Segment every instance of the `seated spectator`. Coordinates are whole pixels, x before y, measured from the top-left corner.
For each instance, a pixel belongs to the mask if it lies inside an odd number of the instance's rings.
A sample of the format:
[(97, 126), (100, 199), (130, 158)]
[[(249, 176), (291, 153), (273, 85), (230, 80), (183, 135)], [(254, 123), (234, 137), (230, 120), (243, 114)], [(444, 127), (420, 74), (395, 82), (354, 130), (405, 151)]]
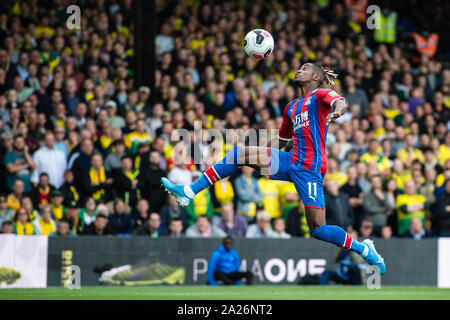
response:
[(13, 229), (13, 233), (17, 235), (35, 235), (36, 233), (34, 229), (34, 227), (30, 219), (29, 214), (25, 208), (21, 208), (16, 211), (16, 213), (14, 218)]
[(328, 158), (328, 170), (327, 177), (326, 175), (327, 180), (332, 180), (336, 181), (338, 188), (339, 188), (346, 183), (348, 178), (346, 173), (339, 171), (339, 168), (337, 160), (333, 158)]
[(145, 143), (149, 145), (153, 141), (153, 137), (149, 134), (146, 131), (146, 129), (145, 120), (140, 119), (136, 121), (136, 130), (128, 134), (125, 138), (125, 143), (126, 147), (130, 149), (132, 154), (136, 154), (138, 150), (138, 147), (140, 143)]
[(50, 185), (49, 178), (47, 173), (44, 172), (39, 175), (39, 180), (37, 186), (33, 187), (29, 194), (27, 194), (31, 197), (33, 204), (34, 207), (37, 208), (42, 204), (46, 204), (50, 202), (50, 197), (51, 191), (55, 190), (54, 186)]
[(124, 199), (125, 203), (130, 206), (135, 206), (138, 199), (139, 201), (140, 191), (138, 188), (138, 177), (139, 171), (132, 171), (132, 158), (129, 156), (125, 156), (121, 158), (121, 169), (117, 171), (113, 174), (113, 187), (117, 193), (120, 198)]
[(111, 125), (112, 128), (117, 129), (122, 129), (126, 125), (123, 117), (116, 114), (117, 110), (117, 103), (113, 100), (108, 100), (104, 105), (107, 109), (108, 117), (108, 121)]
[(392, 228), (388, 225), (381, 227), (381, 231), (380, 233), (381, 237), (385, 239), (389, 239), (393, 238), (393, 233)]
[(150, 215), (148, 222), (141, 226), (136, 229), (133, 233), (133, 235), (144, 235), (149, 236), (152, 238), (156, 238), (160, 236), (161, 219), (159, 214), (153, 211)]
[(299, 237), (310, 238), (311, 236), (310, 230), (306, 218), (305, 209), (302, 201), (300, 200), (298, 205), (290, 210), (289, 210), (287, 218), (286, 231), (289, 234), (293, 237)]
[(183, 230), (185, 231), (189, 226), (189, 222), (187, 213), (185, 208), (179, 206), (177, 202), (175, 197), (171, 195), (167, 196), (167, 204), (161, 208), (160, 213), (163, 228), (167, 228), (170, 224), (170, 221), (175, 218), (181, 219), (183, 223)]
[(366, 164), (362, 162), (358, 162), (356, 165), (357, 170), (358, 174), (358, 184), (364, 193), (369, 191), (370, 189), (370, 183), (367, 179), (367, 168)]
[(425, 171), (425, 181), (421, 186), (419, 189), (419, 193), (425, 196), (426, 202), (430, 204), (431, 208), (436, 202), (435, 194), (434, 194), (436, 186), (435, 184), (436, 178), (436, 170), (433, 168), (431, 168)]
[(89, 172), (91, 168), (91, 158), (94, 152), (94, 148), (91, 136), (88, 139), (87, 137), (82, 139), (79, 145), (79, 149), (74, 152), (69, 160), (68, 164), (68, 168), (73, 171), (75, 180), (74, 179), (74, 184), (76, 185), (80, 192), (83, 192), (83, 197), (85, 192), (81, 190), (86, 187), (86, 177), (89, 176)]
[(232, 237), (228, 236), (223, 239), (223, 245), (217, 247), (211, 256), (208, 265), (208, 284), (212, 286), (217, 286), (221, 282), (225, 285), (239, 285), (242, 278), (246, 278), (246, 285), (252, 285), (253, 275), (251, 271), (241, 272), (240, 269), (241, 262), (239, 254), (233, 247), (233, 241)]
[(281, 217), (280, 206), (280, 182), (276, 180), (271, 180), (264, 176), (258, 179), (258, 186), (261, 192), (262, 196), (262, 202), (264, 210), (270, 214), (273, 219)]
[(229, 236), (236, 237), (245, 237), (247, 230), (247, 226), (248, 228), (247, 222), (245, 218), (239, 215), (235, 215), (233, 205), (229, 203), (222, 205), (221, 219), (217, 226)]
[(281, 199), (282, 211), (282, 217), (286, 220), (287, 220), (289, 212), (292, 208), (297, 208), (301, 200), (299, 194), (298, 194), (294, 184), (292, 182), (282, 181), (278, 181), (280, 182), (279, 186), (279, 190)]
[(7, 203), (6, 195), (4, 194), (0, 194), (0, 225), (5, 221), (12, 221), (14, 218), (15, 213), (12, 209), (8, 208)]
[(80, 201), (80, 193), (74, 183), (74, 175), (72, 171), (67, 169), (64, 175), (64, 182), (62, 186), (61, 186), (59, 190), (61, 193), (64, 199), (63, 204), (66, 206), (73, 201), (78, 202)]
[(395, 179), (398, 188), (403, 190), (405, 185), (405, 182), (412, 179), (411, 171), (404, 168), (404, 166), (403, 162), (399, 159), (394, 159), (393, 164), (391, 178)]
[[(95, 199), (92, 197), (88, 197), (85, 202), (85, 204), (84, 208), (80, 209), (79, 213), (80, 229), (82, 230), (86, 227), (90, 225), (96, 218), (96, 213), (97, 205)], [(108, 210), (107, 206), (105, 210)]]
[(52, 218), (52, 209), (50, 205), (48, 204), (41, 205), (40, 216), (39, 218), (34, 220), (33, 223), (36, 234), (41, 235), (48, 235), (56, 231), (56, 224), (54, 220)]
[(53, 216), (53, 217), (55, 221), (59, 221), (61, 219), (65, 216), (65, 211), (66, 209), (63, 204), (64, 200), (63, 196), (59, 190), (56, 189), (51, 192), (50, 197), (50, 203), (52, 208)]
[(29, 216), (31, 222), (32, 222), (39, 218), (40, 215), (38, 210), (33, 207), (33, 204), (30, 197), (28, 196), (23, 196), (20, 202), (21, 206), (21, 207), (26, 209)]
[(81, 234), (82, 235), (91, 235), (100, 236), (111, 235), (115, 235), (118, 233), (117, 232), (112, 224), (108, 223), (108, 215), (102, 212), (98, 212), (96, 216), (96, 218), (91, 224), (84, 228)]
[(181, 219), (179, 218), (174, 218), (170, 220), (170, 222), (169, 227), (164, 230), (162, 235), (164, 236), (168, 236), (174, 238), (179, 238), (184, 236), (183, 231), (183, 223)]
[(20, 207), (20, 202), (22, 198), (24, 195), (24, 182), (21, 180), (15, 180), (13, 184), (12, 191), (7, 197), (7, 207), (16, 212)]
[(31, 178), (32, 170), (36, 169), (36, 164), (28, 152), (28, 148), (25, 144), (25, 138), (21, 135), (15, 135), (13, 141), (12, 150), (7, 152), (4, 157), (4, 164), (6, 167), (6, 181), (8, 190), (13, 189), (14, 182), (17, 180), (21, 180), (24, 184), (25, 192), (29, 192), (31, 189)]
[[(70, 232), (74, 233), (75, 234), (81, 234), (82, 230), (80, 222), (79, 212), (80, 210), (76, 202), (72, 202), (67, 206), (66, 211), (62, 220), (67, 222), (68, 223)], [(58, 222), (61, 221), (60, 219)]]
[(383, 155), (382, 154), (379, 149), (379, 144), (377, 140), (375, 139), (371, 139), (368, 148), (369, 148), (368, 152), (362, 155), (360, 159), (360, 161), (368, 165), (371, 163), (376, 163), (379, 173), (384, 174), (390, 167), (390, 163), (388, 157), (387, 157)]
[(106, 171), (103, 165), (103, 158), (101, 154), (97, 153), (92, 155), (91, 162), (91, 167), (89, 171), (87, 176), (85, 177), (84, 182), (80, 191), (87, 197), (93, 197), (97, 203), (102, 203), (108, 200), (108, 194), (110, 194), (112, 180), (108, 175), (107, 177)]
[(57, 126), (55, 129), (55, 134), (54, 132), (55, 140), (54, 147), (59, 150), (63, 152), (67, 161), (69, 154), (68, 148), (66, 143), (64, 139), (66, 132), (65, 133), (65, 128), (61, 126)]
[(65, 220), (59, 220), (57, 224), (57, 228), (55, 232), (53, 232), (48, 236), (57, 236), (61, 237), (72, 236), (76, 236), (76, 234), (70, 230), (69, 223)]
[(116, 225), (118, 227), (118, 231), (119, 235), (129, 235), (132, 233), (134, 225), (134, 221), (132, 216), (129, 212), (125, 212), (125, 202), (120, 198), (114, 199), (113, 209), (113, 213), (109, 217), (109, 221)]
[[(213, 219), (213, 206), (210, 193), (208, 187), (195, 195), (195, 198), (191, 202), (186, 208), (186, 211), (188, 215), (189, 225), (193, 225), (197, 220), (198, 216), (206, 215), (209, 219)], [(194, 182), (203, 174), (198, 171), (194, 171), (192, 174), (192, 181)]]
[[(165, 176), (165, 172), (160, 168), (161, 156), (159, 152), (155, 151), (150, 151), (148, 162), (149, 161), (148, 165), (142, 167), (138, 178), (139, 182), (139, 186), (138, 186), (142, 193), (142, 197), (148, 200), (152, 204), (152, 208), (156, 211), (159, 211), (165, 204), (167, 200), (167, 194), (160, 186), (160, 182), (161, 178)], [(142, 161), (146, 161), (144, 158)]]
[(177, 159), (176, 161), (176, 165), (170, 170), (167, 176), (168, 179), (172, 182), (176, 184), (186, 185), (190, 185), (192, 182), (192, 176), (191, 172), (188, 168), (184, 159)]
[(417, 240), (430, 237), (430, 235), (423, 227), (421, 219), (416, 217), (411, 219), (411, 223), (410, 227), (402, 236), (405, 238), (411, 238)]
[(45, 172), (48, 174), (50, 182), (54, 187), (59, 188), (62, 184), (64, 180), (63, 176), (67, 166), (66, 155), (60, 150), (56, 149), (54, 145), (55, 141), (55, 137), (53, 132), (47, 131), (44, 138), (44, 145), (39, 150), (34, 153), (33, 157), (36, 167), (31, 176), (31, 183), (37, 184), (40, 173)]
[(112, 146), (111, 152), (106, 156), (104, 163), (104, 167), (108, 175), (109, 174), (110, 175), (115, 171), (120, 169), (121, 165), (120, 166), (121, 159), (126, 153), (126, 148), (124, 143), (123, 140), (117, 140), (113, 142), (112, 141), (111, 147)]
[(352, 149), (348, 151), (347, 156), (346, 155), (347, 160), (344, 160), (340, 165), (340, 170), (344, 172), (347, 172), (347, 168), (350, 166), (355, 166), (355, 168), (357, 164), (359, 159), (358, 150), (352, 148)]
[(415, 138), (413, 134), (407, 134), (405, 138), (406, 147), (399, 150), (398, 151), (396, 155), (398, 159), (400, 159), (406, 167), (410, 167), (413, 161), (417, 159), (421, 162), (425, 161), (424, 160), (424, 156), (421, 150), (415, 147)]
[(338, 183), (334, 180), (328, 180), (328, 178), (325, 182), (325, 189), (324, 196), (326, 207), (326, 220), (327, 224), (332, 225), (336, 225), (346, 230), (346, 229), (354, 224), (354, 214), (351, 206), (350, 206), (348, 197), (346, 194), (339, 192)]
[(148, 144), (144, 143), (140, 143), (138, 147), (138, 151), (133, 157), (133, 166), (135, 171), (141, 170), (144, 168), (148, 168), (149, 164), (148, 159), (149, 159), (150, 147)]
[(387, 193), (382, 190), (382, 186), (381, 177), (377, 175), (373, 175), (370, 180), (371, 184), (371, 190), (363, 194), (363, 206), (362, 219), (366, 220), (370, 220), (374, 226), (376, 234), (379, 235), (381, 228), (386, 225), (387, 221), (387, 214), (395, 208), (395, 204), (389, 198)]
[(284, 239), (290, 239), (291, 237), (291, 235), (285, 232), (286, 226), (285, 222), (283, 218), (278, 218), (274, 220), (273, 221), (273, 229), (275, 233), (275, 237), (277, 238)]
[(360, 227), (358, 236), (363, 239), (365, 239), (370, 238), (373, 234), (373, 223), (369, 220), (363, 220)]
[(256, 219), (256, 224), (249, 225), (246, 234), (246, 238), (275, 238), (277, 237), (276, 233), (272, 230), (270, 223), (271, 222), (270, 215), (270, 214), (264, 211), (261, 211), (257, 214)]
[(212, 201), (214, 209), (214, 215), (220, 215), (223, 206), (228, 203), (233, 203), (235, 195), (232, 183), (229, 181), (229, 177), (221, 180), (213, 185), (210, 189)]
[(140, 199), (137, 203), (135, 209), (133, 213), (133, 218), (136, 227), (139, 227), (143, 225), (148, 222), (149, 216), (149, 211), (150, 207), (148, 201), (145, 199)]
[(398, 227), (397, 234), (400, 236), (404, 234), (410, 227), (412, 218), (416, 217), (422, 219), (422, 226), (425, 222), (425, 210), (429, 207), (424, 196), (416, 193), (417, 188), (415, 183), (412, 179), (405, 182), (405, 193), (398, 196), (396, 200), (397, 215), (398, 221)]
[(340, 192), (346, 194), (349, 199), (349, 203), (354, 213), (354, 225), (358, 225), (359, 219), (361, 219), (363, 200), (363, 193), (361, 188), (357, 182), (357, 173), (356, 166), (350, 164), (346, 170), (348, 179), (346, 183), (340, 188)]
[(190, 226), (186, 231), (186, 237), (193, 238), (221, 238), (226, 236), (226, 233), (217, 227), (211, 225), (209, 218), (206, 216), (199, 216), (195, 225)]
[(445, 193), (439, 196), (438, 201), (437, 199), (438, 214), (436, 218), (437, 222), (437, 228), (440, 236), (445, 237), (450, 237), (450, 180), (447, 180), (444, 185), (445, 189)]
[(14, 229), (13, 222), (11, 221), (3, 221), (2, 225), (1, 226), (1, 234), (12, 234), (14, 233)]
[(236, 210), (237, 214), (244, 216), (248, 222), (255, 218), (257, 204), (261, 202), (262, 198), (262, 195), (260, 190), (256, 179), (252, 176), (254, 169), (245, 165), (242, 169), (242, 174), (236, 178), (234, 183), (236, 196), (237, 197)]

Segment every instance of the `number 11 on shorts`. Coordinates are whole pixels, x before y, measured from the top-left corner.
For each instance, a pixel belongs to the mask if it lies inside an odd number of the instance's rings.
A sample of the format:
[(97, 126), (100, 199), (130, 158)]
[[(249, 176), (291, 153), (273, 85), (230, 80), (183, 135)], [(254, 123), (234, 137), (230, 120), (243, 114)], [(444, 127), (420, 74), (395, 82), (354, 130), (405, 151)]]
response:
[(309, 198), (313, 199), (314, 202), (317, 196), (317, 182), (308, 182), (308, 192)]

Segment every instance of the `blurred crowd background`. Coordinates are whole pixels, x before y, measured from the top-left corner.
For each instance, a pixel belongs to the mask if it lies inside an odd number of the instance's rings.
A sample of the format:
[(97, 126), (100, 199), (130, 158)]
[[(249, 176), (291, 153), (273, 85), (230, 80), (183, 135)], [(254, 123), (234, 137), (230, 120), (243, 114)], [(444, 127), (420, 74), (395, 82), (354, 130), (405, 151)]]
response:
[[(0, 226), (3, 233), (67, 236), (85, 235), (221, 237), (225, 235), (275, 238), (310, 237), (302, 204), (292, 183), (268, 180), (249, 167), (244, 167), (232, 176), (201, 192), (188, 208), (182, 208), (160, 188), (160, 178), (164, 176), (177, 183), (190, 184), (239, 140), (237, 130), (272, 129), (259, 140), (271, 138), (281, 123), (284, 106), (300, 94), (293, 82), (294, 73), (303, 63), (313, 61), (336, 71), (340, 75), (334, 89), (346, 98), (351, 110), (329, 126), (327, 145), (328, 163), (325, 190), (327, 224), (339, 225), (356, 236), (425, 238), (450, 235), (450, 70), (449, 3), (444, 1), (377, 1), (380, 10), (372, 15), (365, 12), (372, 3), (366, 0), (266, 1), (157, 1), (157, 35), (155, 41), (157, 59), (154, 84), (135, 85), (133, 0), (77, 1), (17, 1), (3, 0), (0, 13), (0, 158)], [(275, 37), (275, 49), (272, 55), (260, 61), (246, 56), (242, 48), (244, 35), (253, 28), (265, 28)], [(194, 132), (194, 121), (201, 121), (204, 132), (178, 152), (178, 142), (170, 139), (177, 128)], [(228, 143), (223, 143), (223, 152), (213, 152), (206, 129), (228, 130)], [(75, 2), (81, 9), (81, 30), (68, 30), (66, 7)], [(371, 21), (378, 21), (383, 29), (367, 28)], [(198, 164), (193, 161), (193, 152), (200, 152), (202, 159)]]

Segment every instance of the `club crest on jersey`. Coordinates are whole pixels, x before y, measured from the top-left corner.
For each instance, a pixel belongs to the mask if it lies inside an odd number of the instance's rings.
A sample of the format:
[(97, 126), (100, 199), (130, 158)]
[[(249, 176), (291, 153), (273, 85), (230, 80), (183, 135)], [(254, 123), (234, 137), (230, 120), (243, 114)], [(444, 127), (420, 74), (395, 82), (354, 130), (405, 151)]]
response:
[(305, 127), (305, 126), (309, 126), (309, 122), (308, 111), (306, 111), (296, 115), (295, 120), (294, 126), (294, 130)]
[(329, 96), (334, 97), (338, 96), (338, 95), (335, 91), (331, 90), (330, 90), (328, 94)]

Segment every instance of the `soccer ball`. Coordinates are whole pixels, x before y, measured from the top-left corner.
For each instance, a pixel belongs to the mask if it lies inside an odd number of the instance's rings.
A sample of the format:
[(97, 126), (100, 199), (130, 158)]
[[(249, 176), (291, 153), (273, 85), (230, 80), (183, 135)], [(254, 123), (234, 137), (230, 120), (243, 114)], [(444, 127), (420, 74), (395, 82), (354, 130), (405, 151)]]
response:
[(274, 41), (272, 35), (267, 31), (263, 29), (255, 29), (247, 33), (244, 40), (244, 49), (246, 54), (257, 59), (261, 59), (269, 56), (272, 52), (274, 48)]

